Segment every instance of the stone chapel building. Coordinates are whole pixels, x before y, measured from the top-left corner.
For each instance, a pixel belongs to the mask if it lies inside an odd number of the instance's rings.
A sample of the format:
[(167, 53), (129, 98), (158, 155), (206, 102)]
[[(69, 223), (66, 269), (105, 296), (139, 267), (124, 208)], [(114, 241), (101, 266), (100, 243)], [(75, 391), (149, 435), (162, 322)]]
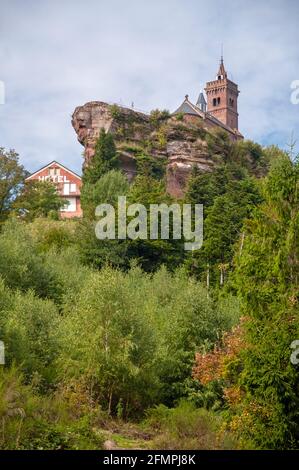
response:
[(195, 118), (201, 117), (205, 122), (205, 126), (210, 127), (220, 127), (227, 131), (230, 136), (233, 140), (243, 139), (243, 135), (238, 131), (238, 107), (237, 105), (239, 92), (238, 85), (229, 79), (224, 66), (223, 57), (221, 57), (219, 68), (215, 80), (207, 82), (205, 89), (207, 100), (201, 90), (196, 104), (191, 103), (187, 94), (185, 99), (178, 109), (173, 114), (183, 113), (191, 121)]

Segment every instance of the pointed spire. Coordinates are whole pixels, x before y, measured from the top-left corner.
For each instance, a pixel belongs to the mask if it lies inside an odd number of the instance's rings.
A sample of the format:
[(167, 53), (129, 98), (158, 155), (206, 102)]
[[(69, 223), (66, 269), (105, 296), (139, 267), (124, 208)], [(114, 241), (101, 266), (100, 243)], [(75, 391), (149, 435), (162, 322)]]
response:
[(197, 101), (196, 104), (196, 105), (201, 111), (206, 112), (207, 106), (207, 104), (202, 90), (201, 90)]
[(219, 68), (217, 75), (217, 80), (227, 78), (227, 73), (224, 66), (223, 57), (223, 44), (221, 44), (221, 56)]

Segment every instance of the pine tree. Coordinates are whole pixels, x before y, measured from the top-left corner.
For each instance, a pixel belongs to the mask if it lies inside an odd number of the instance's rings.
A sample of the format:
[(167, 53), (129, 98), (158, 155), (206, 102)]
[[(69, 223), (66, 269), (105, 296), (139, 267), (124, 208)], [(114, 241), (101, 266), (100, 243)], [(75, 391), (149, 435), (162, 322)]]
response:
[(83, 181), (83, 185), (88, 183), (91, 184), (95, 184), (99, 179), (102, 176), (109, 171), (118, 168), (119, 164), (113, 137), (110, 133), (106, 133), (104, 129), (102, 128), (98, 139), (95, 148), (95, 153), (89, 165), (85, 168), (82, 180)]
[(299, 338), (299, 209), (299, 162), (293, 162), (287, 155), (282, 155), (276, 162), (265, 181), (264, 190), (265, 201), (256, 212), (255, 218), (247, 223), (243, 245), (236, 258), (236, 271), (233, 279), (233, 283), (242, 301), (243, 311), (248, 318), (246, 341), (250, 346), (241, 353), (242, 370), (237, 379), (237, 383), (242, 392), (242, 399), (238, 406), (240, 429), (242, 435), (252, 441), (256, 447), (272, 449), (298, 448), (299, 438), (299, 379), (298, 366), (291, 363), (291, 343)]
[[(95, 148), (95, 153), (91, 161), (85, 169), (82, 177), (81, 202), (84, 217), (93, 218), (94, 216), (94, 210), (97, 205), (104, 202), (108, 202), (109, 201), (99, 200), (99, 193), (101, 193), (101, 183), (99, 183), (100, 179), (110, 171), (118, 169), (119, 165), (116, 149), (112, 135), (108, 133), (102, 128)], [(113, 179), (124, 179), (126, 178), (116, 172)]]
[(255, 179), (249, 176), (247, 171), (238, 165), (231, 163), (219, 166), (213, 173), (201, 174), (194, 170), (190, 180), (185, 202), (200, 203), (204, 205), (204, 241), (202, 249), (188, 256), (186, 263), (190, 272), (202, 278), (206, 277), (207, 266), (209, 266), (209, 273), (211, 284), (224, 284), (224, 265), (226, 272), (232, 261), (234, 250), (234, 246), (240, 234), (244, 220), (250, 216), (257, 204), (261, 202), (261, 197)]

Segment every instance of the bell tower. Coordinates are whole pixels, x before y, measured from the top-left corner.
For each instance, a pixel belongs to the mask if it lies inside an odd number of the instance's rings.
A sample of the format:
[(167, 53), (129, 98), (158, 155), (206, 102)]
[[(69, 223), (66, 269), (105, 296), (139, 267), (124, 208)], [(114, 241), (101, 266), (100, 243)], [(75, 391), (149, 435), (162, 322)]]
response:
[(222, 55), (221, 57), (220, 66), (215, 80), (207, 82), (205, 89), (207, 98), (207, 112), (232, 129), (238, 129), (238, 118), (237, 103), (239, 92), (237, 84), (228, 79), (226, 70), (225, 69)]

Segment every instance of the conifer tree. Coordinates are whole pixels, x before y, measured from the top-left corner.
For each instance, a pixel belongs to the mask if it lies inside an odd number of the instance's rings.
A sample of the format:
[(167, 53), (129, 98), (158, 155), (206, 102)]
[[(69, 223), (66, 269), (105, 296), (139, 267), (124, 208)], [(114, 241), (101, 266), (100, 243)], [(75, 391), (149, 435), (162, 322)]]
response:
[(299, 165), (298, 160), (294, 162), (286, 155), (282, 155), (275, 163), (265, 181), (264, 190), (265, 201), (258, 209), (254, 218), (246, 224), (244, 244), (236, 259), (236, 270), (233, 280), (234, 285), (242, 301), (243, 311), (248, 318), (246, 341), (249, 345), (240, 355), (242, 367), (236, 381), (242, 393), (242, 398), (237, 408), (241, 415), (239, 432), (253, 442), (255, 446), (260, 448), (275, 449), (298, 448), (299, 438), (298, 430), (299, 426), (299, 376), (298, 367), (291, 362), (292, 342), (299, 339), (299, 206)]
[[(102, 193), (101, 188), (102, 184), (100, 182), (101, 178), (103, 177), (113, 170), (117, 170), (119, 166), (118, 158), (114, 141), (113, 136), (107, 132), (102, 128), (95, 147), (95, 154), (84, 170), (82, 179), (81, 198), (81, 203), (84, 217), (93, 219), (94, 215), (94, 210), (97, 205), (104, 202), (110, 202), (106, 200), (99, 200), (99, 193)], [(112, 173), (112, 187), (116, 180), (122, 180), (126, 178), (116, 171), (115, 173)]]
[[(198, 277), (206, 278), (208, 268), (211, 285), (224, 283), (223, 268), (225, 264), (225, 271), (231, 266), (234, 250), (234, 246), (240, 234), (244, 220), (251, 215), (253, 210), (261, 201), (257, 183), (254, 178), (250, 177), (245, 169), (234, 163), (220, 165), (213, 173), (201, 174), (194, 170), (189, 182), (185, 201), (197, 204), (201, 203), (204, 207), (204, 240), (203, 247), (197, 252), (193, 253), (187, 257), (186, 264), (190, 272)], [(223, 266), (219, 273), (219, 265)]]
[(102, 128), (98, 139), (95, 148), (95, 153), (90, 162), (89, 165), (85, 168), (82, 180), (83, 180), (83, 184), (95, 184), (100, 178), (102, 176), (109, 171), (115, 169), (119, 167), (118, 159), (114, 142), (113, 137), (110, 133), (106, 133), (104, 129)]

